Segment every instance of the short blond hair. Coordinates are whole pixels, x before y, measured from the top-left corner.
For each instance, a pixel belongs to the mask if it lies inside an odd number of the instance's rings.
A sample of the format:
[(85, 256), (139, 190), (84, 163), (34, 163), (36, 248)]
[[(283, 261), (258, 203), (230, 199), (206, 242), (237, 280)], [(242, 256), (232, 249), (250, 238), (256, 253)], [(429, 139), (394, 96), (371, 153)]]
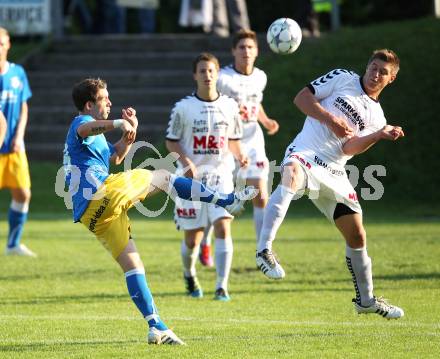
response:
[(368, 62), (368, 66), (373, 60), (377, 59), (381, 60), (392, 65), (392, 66), (396, 75), (400, 68), (400, 60), (396, 53), (393, 51), (389, 49), (379, 49), (374, 51), (370, 58)]
[(0, 36), (5, 36), (10, 37), (8, 30), (2, 27), (0, 27)]

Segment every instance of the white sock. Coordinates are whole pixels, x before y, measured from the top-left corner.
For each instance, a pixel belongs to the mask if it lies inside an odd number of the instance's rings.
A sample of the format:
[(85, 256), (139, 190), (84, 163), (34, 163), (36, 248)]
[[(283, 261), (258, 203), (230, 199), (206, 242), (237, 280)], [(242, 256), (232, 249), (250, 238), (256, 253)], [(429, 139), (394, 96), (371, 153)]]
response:
[(272, 243), (280, 226), (284, 219), (290, 204), (295, 194), (292, 190), (280, 184), (271, 195), (267, 205), (264, 210), (263, 222), (257, 249), (260, 252), (265, 249), (272, 250)]
[(232, 263), (233, 251), (233, 245), (232, 238), (229, 237), (224, 239), (216, 238), (215, 241), (215, 260), (217, 276), (216, 289), (221, 288), (227, 291), (229, 275)]
[(187, 277), (191, 277), (196, 276), (196, 264), (199, 252), (199, 246), (195, 246), (194, 248), (188, 248), (185, 242), (186, 241), (182, 241), (181, 248), (181, 253), (182, 261), (184, 269), (184, 276)]
[(208, 224), (208, 225), (204, 230), (203, 238), (201, 242), (202, 245), (209, 245), (210, 247), (212, 240), (213, 226), (212, 224)]
[(357, 249), (354, 249), (346, 246), (346, 260), (348, 268), (352, 276), (356, 294), (356, 302), (361, 305), (368, 306), (372, 304), (373, 300), (373, 291), (372, 268), (372, 263), (371, 259), (368, 255), (365, 247)]
[(254, 225), (256, 234), (256, 238), (257, 246), (259, 241), (259, 240), (263, 223), (264, 211), (266, 209), (259, 207), (255, 207), (254, 205), (253, 209), (253, 213)]
[(11, 200), (10, 208), (15, 211), (21, 213), (28, 213), (29, 209), (29, 202), (18, 202), (14, 200)]

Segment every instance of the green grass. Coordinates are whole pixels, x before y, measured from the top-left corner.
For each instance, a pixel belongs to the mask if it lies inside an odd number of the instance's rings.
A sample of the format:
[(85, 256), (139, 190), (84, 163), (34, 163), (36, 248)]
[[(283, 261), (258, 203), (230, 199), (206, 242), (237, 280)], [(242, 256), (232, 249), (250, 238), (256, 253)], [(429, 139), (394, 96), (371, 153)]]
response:
[[(384, 295), (405, 309), (406, 317), (397, 321), (388, 321), (377, 315), (359, 316), (355, 314), (350, 302), (353, 292), (350, 276), (345, 266), (344, 245), (337, 232), (324, 219), (298, 218), (285, 221), (275, 245), (288, 275), (283, 281), (271, 281), (255, 270), (253, 229), (251, 219), (239, 219), (233, 226), (235, 247), (233, 269), (230, 282), (232, 302), (220, 303), (212, 300), (216, 274), (213, 269), (199, 268), (199, 277), (207, 295), (201, 301), (184, 296), (179, 251), (182, 234), (175, 231), (172, 220), (137, 219), (133, 221), (134, 236), (147, 269), (148, 279), (163, 318), (187, 342), (188, 348), (148, 347), (145, 342), (146, 326), (128, 297), (122, 273), (96, 240), (80, 225), (62, 218), (31, 220), (26, 229), (24, 241), (40, 255), (37, 259), (3, 257), (0, 264), (0, 358), (135, 358), (151, 356), (169, 358), (253, 358), (332, 357), (434, 358), (440, 355), (439, 337), (440, 333), (440, 265), (439, 222), (411, 221), (404, 223), (393, 221), (371, 221), (366, 224), (369, 237), (369, 252), (373, 260), (376, 294)], [(0, 236), (5, 237), (6, 227), (2, 224)]]

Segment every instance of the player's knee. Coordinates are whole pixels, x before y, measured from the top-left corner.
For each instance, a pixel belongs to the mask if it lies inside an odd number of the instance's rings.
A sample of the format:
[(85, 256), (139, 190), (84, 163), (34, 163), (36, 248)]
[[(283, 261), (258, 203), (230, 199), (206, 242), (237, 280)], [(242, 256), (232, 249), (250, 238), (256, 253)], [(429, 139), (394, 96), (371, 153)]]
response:
[(351, 235), (351, 241), (356, 247), (357, 248), (365, 247), (366, 245), (366, 232), (364, 228), (362, 227), (356, 227), (353, 231)]
[(297, 190), (302, 188), (304, 183), (304, 175), (301, 166), (297, 163), (295, 161), (283, 166), (283, 183), (286, 187), (287, 186), (293, 190)]
[(12, 194), (12, 197), (16, 202), (21, 203), (29, 203), (31, 198), (31, 193), (30, 189), (16, 189), (18, 190), (14, 190)]
[(154, 170), (152, 173), (152, 184), (156, 187), (164, 189), (168, 187), (171, 179), (171, 173), (168, 171), (164, 169), (157, 169), (159, 170)]

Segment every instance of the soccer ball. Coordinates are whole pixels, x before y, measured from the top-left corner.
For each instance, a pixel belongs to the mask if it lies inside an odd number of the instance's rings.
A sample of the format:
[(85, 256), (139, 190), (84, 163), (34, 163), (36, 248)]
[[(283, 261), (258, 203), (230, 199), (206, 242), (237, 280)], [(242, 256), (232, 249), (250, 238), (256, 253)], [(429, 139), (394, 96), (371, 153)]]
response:
[(302, 38), (302, 34), (301, 29), (297, 23), (297, 22), (289, 18), (281, 18), (274, 21), (270, 26), (267, 32), (267, 41), (272, 51), (279, 54), (284, 54), (282, 55), (293, 53), (299, 46), (301, 42)]

